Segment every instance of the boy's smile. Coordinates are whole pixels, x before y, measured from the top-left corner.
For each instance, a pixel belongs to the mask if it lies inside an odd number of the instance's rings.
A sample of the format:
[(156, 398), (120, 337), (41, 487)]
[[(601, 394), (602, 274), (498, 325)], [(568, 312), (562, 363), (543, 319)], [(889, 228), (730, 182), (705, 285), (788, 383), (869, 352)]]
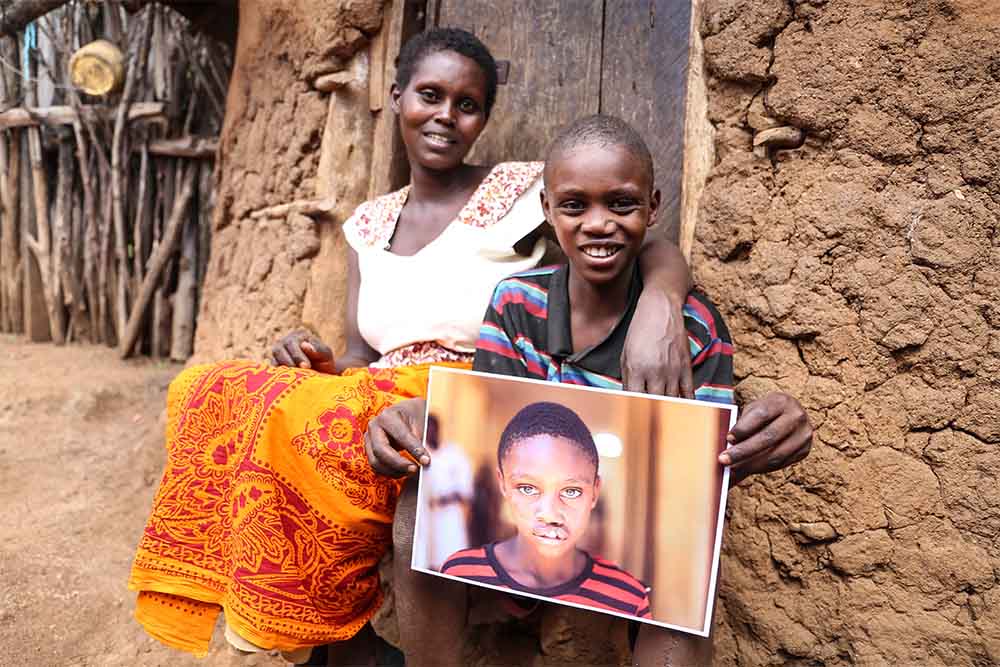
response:
[(659, 192), (652, 189), (648, 167), (628, 147), (582, 143), (554, 159), (545, 169), (545, 188), (541, 195), (547, 221), (551, 224), (572, 268), (587, 282), (596, 285), (603, 285), (625, 276), (640, 251), (647, 228), (653, 224), (660, 199)]

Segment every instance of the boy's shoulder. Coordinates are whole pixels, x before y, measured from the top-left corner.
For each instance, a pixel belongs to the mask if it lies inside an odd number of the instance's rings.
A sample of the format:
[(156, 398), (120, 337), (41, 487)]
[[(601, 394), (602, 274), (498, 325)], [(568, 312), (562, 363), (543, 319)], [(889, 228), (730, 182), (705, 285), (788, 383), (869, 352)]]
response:
[(471, 567), (475, 568), (483, 566), (489, 566), (489, 563), (485, 546), (480, 546), (459, 551), (449, 556), (442, 567), (441, 572), (463, 576), (463, 573), (454, 571), (466, 567)]
[(647, 589), (646, 585), (619, 565), (609, 560), (596, 556), (592, 556), (593, 564), (592, 577), (606, 582), (621, 588), (625, 588), (634, 594), (639, 595), (644, 595)]
[(546, 283), (551, 280), (552, 276), (561, 269), (565, 268), (564, 265), (550, 265), (548, 266), (538, 267), (513, 274), (506, 278), (500, 281), (501, 285), (510, 281), (513, 281)]
[(495, 288), (492, 303), (495, 310), (502, 314), (505, 305), (509, 303), (525, 306), (531, 314), (538, 316), (542, 314), (548, 301), (549, 291), (557, 274), (563, 267), (558, 265), (537, 268), (516, 273), (500, 281)]
[(685, 320), (686, 329), (704, 342), (720, 340), (730, 344), (731, 338), (729, 330), (721, 313), (713, 302), (705, 294), (693, 289), (689, 294), (682, 309)]

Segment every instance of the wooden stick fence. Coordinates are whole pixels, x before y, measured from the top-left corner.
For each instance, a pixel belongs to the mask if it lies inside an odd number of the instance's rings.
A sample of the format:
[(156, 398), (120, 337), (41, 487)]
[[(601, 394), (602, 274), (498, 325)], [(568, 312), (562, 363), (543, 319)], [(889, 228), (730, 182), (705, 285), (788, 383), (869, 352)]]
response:
[[(225, 46), (192, 31), (183, 17), (156, 3), (131, 15), (126, 14), (120, 3), (76, 0), (48, 14), (15, 38), (0, 38), (0, 332), (22, 334), (35, 341), (85, 341), (117, 346), (122, 356), (140, 353), (183, 360), (192, 353), (199, 289), (209, 250), (214, 162), (232, 59)], [(90, 97), (73, 89), (69, 82), (69, 59), (76, 50), (98, 38), (114, 43), (125, 55), (126, 72), (124, 89), (105, 98)]]

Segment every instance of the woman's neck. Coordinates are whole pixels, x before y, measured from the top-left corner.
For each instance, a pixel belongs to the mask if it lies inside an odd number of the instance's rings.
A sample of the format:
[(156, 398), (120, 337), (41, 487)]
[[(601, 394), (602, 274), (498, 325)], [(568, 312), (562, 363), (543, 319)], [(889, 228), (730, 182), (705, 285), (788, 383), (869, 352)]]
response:
[(578, 549), (574, 550), (571, 558), (552, 559), (541, 556), (518, 536), (513, 538), (498, 544), (496, 550), (497, 556), (504, 568), (515, 581), (529, 588), (550, 588), (568, 583), (581, 574), (586, 564), (586, 555)]
[(411, 162), (410, 183), (410, 198), (419, 202), (435, 202), (446, 201), (450, 198), (458, 196), (468, 197), (478, 186), (488, 172), (488, 169), (463, 163), (455, 168), (445, 171), (431, 170)]

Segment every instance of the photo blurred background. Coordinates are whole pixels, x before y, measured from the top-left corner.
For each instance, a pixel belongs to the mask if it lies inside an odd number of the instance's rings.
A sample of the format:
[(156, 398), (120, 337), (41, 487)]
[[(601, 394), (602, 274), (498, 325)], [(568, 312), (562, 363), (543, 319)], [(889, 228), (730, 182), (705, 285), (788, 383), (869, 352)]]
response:
[(687, 628), (701, 629), (705, 622), (723, 473), (716, 456), (724, 448), (731, 412), (728, 407), (643, 397), (556, 384), (527, 382), (503, 377), (434, 369), (430, 381), (428, 444), (433, 450), (431, 466), (422, 472), (414, 567), (437, 571), (454, 551), (509, 538), (514, 530), (505, 514), (497, 479), (496, 449), (501, 433), (514, 414), (528, 404), (541, 400), (561, 403), (577, 412), (593, 433), (600, 455), (601, 494), (582, 547), (592, 554), (611, 560), (649, 586), (654, 620)]

